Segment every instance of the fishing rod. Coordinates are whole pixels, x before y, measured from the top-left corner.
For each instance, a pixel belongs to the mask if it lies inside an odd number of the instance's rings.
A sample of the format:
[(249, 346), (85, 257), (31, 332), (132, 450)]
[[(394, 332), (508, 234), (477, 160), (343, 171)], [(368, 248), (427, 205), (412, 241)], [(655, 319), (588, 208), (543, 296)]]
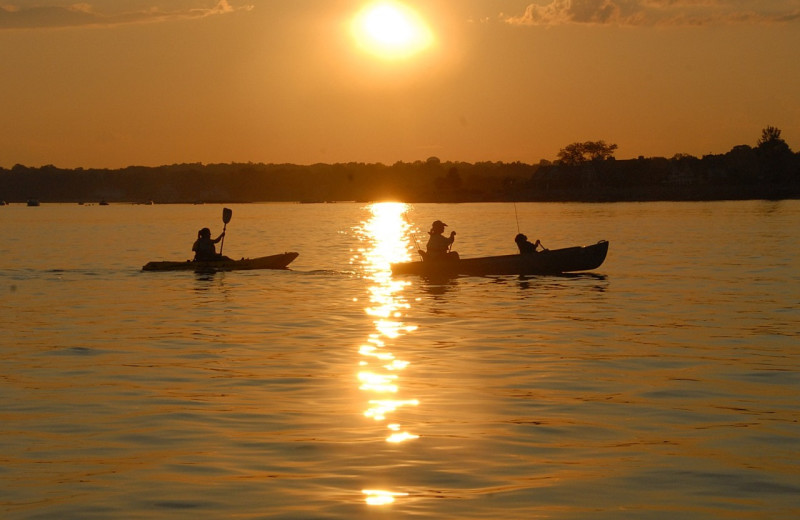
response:
[(417, 239), (416, 234), (416, 233), (412, 231), (411, 234), (412, 237), (414, 241), (415, 245), (417, 249), (418, 255), (419, 253), (421, 257), (422, 256), (421, 249), (421, 247)]
[(410, 234), (414, 241), (416, 248), (417, 252), (423, 260), (424, 258), (421, 247), (417, 239), (416, 234), (413, 229), (413, 227), (408, 218), (407, 213), (403, 213), (403, 217), (410, 229)]

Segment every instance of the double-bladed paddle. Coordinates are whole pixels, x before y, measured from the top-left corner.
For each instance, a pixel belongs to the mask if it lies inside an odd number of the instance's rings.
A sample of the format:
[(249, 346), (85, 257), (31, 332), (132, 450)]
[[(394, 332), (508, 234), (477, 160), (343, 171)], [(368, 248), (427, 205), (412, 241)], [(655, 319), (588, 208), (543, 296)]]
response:
[(226, 230), (227, 223), (229, 223), (232, 217), (232, 210), (228, 208), (223, 208), (222, 217), (223, 223), (224, 223), (222, 240), (220, 247), (220, 257), (222, 254), (224, 243), (224, 234)]

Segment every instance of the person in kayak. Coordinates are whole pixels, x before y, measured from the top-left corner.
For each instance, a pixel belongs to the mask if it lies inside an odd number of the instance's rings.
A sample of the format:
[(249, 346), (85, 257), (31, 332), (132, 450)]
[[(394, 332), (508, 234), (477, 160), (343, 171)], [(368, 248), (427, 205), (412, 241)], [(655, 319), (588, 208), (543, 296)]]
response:
[(195, 254), (194, 261), (212, 261), (226, 259), (221, 255), (216, 253), (215, 246), (225, 235), (224, 231), (215, 239), (211, 239), (211, 233), (209, 228), (203, 228), (198, 231), (198, 237), (192, 246), (192, 250)]
[(430, 232), (428, 232), (430, 236), (426, 246), (426, 252), (424, 256), (425, 259), (441, 259), (448, 257), (458, 258), (458, 253), (449, 251), (455, 239), (456, 232), (452, 230), (448, 238), (443, 235), (444, 229), (447, 225), (439, 220), (433, 222)]
[(528, 240), (526, 235), (519, 233), (514, 239), (519, 249), (520, 254), (531, 254), (537, 252), (537, 248), (541, 246), (541, 242), (537, 239), (535, 243), (532, 243)]

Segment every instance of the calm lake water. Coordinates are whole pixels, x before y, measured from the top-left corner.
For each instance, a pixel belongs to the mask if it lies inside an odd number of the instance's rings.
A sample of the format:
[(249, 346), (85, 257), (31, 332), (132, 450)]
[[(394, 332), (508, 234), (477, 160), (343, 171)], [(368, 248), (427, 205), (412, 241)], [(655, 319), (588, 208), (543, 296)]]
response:
[[(237, 257), (300, 251), (289, 271), (141, 273), (147, 260), (187, 259), (198, 228), (221, 232), (221, 205), (1, 206), (0, 281), (0, 517), (13, 519), (204, 518), (275, 519), (565, 519), (774, 519), (800, 516), (800, 201), (585, 204), (234, 204), (223, 253)], [(410, 257), (434, 219), (442, 219), (458, 233), (455, 247), (463, 257), (514, 252), (517, 227), (551, 249), (610, 240), (609, 258), (595, 273), (572, 276), (458, 278), (446, 281), (391, 277), (388, 262)]]

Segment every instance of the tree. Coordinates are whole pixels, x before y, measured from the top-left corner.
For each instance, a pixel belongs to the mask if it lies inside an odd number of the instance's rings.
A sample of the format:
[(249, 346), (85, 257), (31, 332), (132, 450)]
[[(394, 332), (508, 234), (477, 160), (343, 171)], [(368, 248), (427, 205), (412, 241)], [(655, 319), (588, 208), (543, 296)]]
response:
[(795, 175), (796, 170), (794, 156), (789, 146), (781, 137), (781, 130), (776, 127), (768, 126), (762, 130), (762, 135), (757, 144), (757, 151), (759, 156), (766, 171), (767, 179), (772, 182), (782, 182)]
[(762, 130), (762, 134), (757, 144), (757, 146), (761, 147), (775, 141), (781, 140), (781, 130), (776, 127), (768, 126)]
[(566, 165), (576, 165), (591, 161), (600, 161), (607, 160), (613, 157), (614, 151), (619, 147), (615, 144), (608, 144), (601, 140), (599, 141), (590, 141), (573, 143), (560, 150), (558, 156), (559, 162)]
[(765, 152), (777, 154), (791, 151), (788, 145), (781, 137), (781, 130), (776, 127), (768, 126), (762, 130), (762, 134), (757, 144), (758, 149)]
[(452, 191), (460, 189), (462, 185), (462, 179), (457, 167), (451, 167), (448, 171), (447, 175), (443, 177), (437, 177), (434, 182), (437, 189), (440, 190), (448, 190)]

